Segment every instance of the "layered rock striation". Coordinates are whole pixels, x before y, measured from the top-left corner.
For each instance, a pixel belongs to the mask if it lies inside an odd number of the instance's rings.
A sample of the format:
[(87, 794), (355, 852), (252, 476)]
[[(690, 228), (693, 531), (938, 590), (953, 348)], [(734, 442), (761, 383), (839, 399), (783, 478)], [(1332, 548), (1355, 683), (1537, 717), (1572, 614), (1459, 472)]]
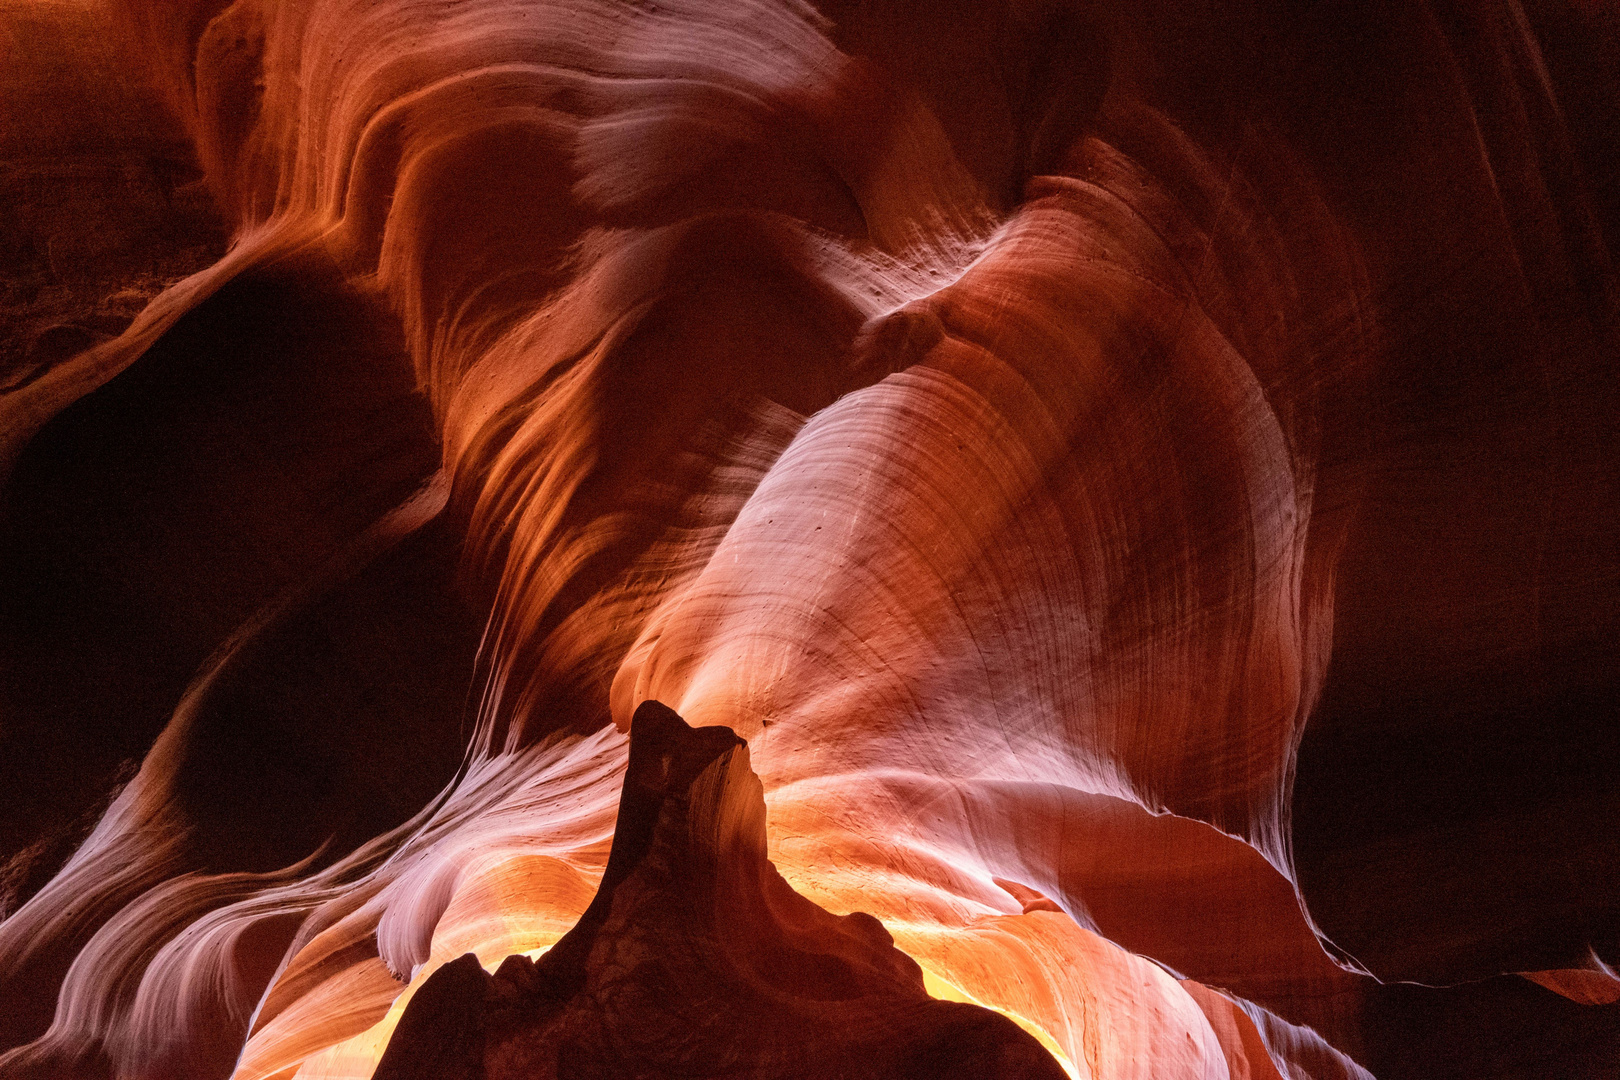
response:
[(1122, 1077), (1601, 1077), (1620, 1063), (1619, 750), (1620, 388), (1616, 386), (1620, 24), (1609, 7), (1556, 0), (1292, 5), (541, 0), (58, 0), (0, 6), (3, 232), (0, 584), (0, 1075), (265, 1080), (433, 1075), (972, 1075)]

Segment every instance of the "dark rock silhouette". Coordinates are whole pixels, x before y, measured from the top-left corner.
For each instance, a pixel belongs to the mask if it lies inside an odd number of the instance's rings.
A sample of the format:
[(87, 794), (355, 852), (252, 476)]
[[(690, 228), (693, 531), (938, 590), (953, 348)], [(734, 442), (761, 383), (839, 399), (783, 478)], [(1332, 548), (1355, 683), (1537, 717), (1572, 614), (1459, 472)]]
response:
[(470, 953), (440, 968), (412, 999), (375, 1074), (378, 1080), (425, 1078), (708, 1076), (805, 1077), (1061, 1077), (1065, 1074), (1032, 1037), (989, 1009), (928, 998), (920, 971), (870, 915), (834, 916), (796, 894), (766, 860), (764, 791), (749, 768), (746, 744), (725, 727), (690, 728), (668, 708), (651, 700), (640, 705), (632, 722), (629, 758), (610, 858), (597, 894), (575, 927), (537, 961), (513, 954), (490, 977)]

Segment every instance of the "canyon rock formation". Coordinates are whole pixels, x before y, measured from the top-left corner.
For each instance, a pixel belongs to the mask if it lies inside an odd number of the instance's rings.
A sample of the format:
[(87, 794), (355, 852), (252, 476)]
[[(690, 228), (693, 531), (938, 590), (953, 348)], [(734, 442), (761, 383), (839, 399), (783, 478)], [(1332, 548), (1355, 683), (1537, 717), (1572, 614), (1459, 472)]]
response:
[(645, 702), (637, 709), (609, 859), (595, 897), (576, 925), (536, 962), (515, 953), (490, 977), (472, 952), (438, 969), (406, 1008), (375, 1075), (380, 1080), (420, 1077), (819, 1076), (874, 1077), (998, 1076), (1060, 1079), (1065, 1075), (1036, 1039), (993, 1011), (928, 996), (921, 968), (897, 949), (878, 921), (862, 913), (835, 917), (796, 894), (767, 862), (763, 788), (749, 767), (747, 745), (726, 727), (691, 728), (659, 702)]
[(1083, 3), (1079, 0), (0, 0), (0, 1048), (0, 1077), (155, 1080), (592, 1076), (962, 1076), (1315, 1080), (1612, 1077), (1620, 1066), (1620, 336), (1620, 9), (1584, 0)]

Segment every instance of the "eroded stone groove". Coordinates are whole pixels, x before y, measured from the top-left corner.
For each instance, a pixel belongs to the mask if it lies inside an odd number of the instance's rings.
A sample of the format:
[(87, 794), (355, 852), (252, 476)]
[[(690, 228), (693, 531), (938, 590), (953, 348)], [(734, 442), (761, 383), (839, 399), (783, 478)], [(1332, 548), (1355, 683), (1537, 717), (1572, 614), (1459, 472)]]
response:
[(390, 1069), (754, 1075), (1058, 1068), (1085, 1079), (1610, 1080), (1620, 1062), (1620, 664), (1620, 280), (1620, 18), (1611, 4), (1550, 0), (1161, 0), (0, 0), (0, 1076), (47, 1080), (364, 1080)]

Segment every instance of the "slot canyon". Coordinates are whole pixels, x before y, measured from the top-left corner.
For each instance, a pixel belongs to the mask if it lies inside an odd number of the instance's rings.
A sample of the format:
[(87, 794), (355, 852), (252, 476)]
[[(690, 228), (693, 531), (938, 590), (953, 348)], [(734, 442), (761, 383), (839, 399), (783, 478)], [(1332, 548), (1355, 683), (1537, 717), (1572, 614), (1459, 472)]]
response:
[(7, 1080), (746, 1080), (1616, 1080), (1620, 1067), (1620, 277), (1620, 3), (1595, 0), (0, 0), (0, 1078)]

